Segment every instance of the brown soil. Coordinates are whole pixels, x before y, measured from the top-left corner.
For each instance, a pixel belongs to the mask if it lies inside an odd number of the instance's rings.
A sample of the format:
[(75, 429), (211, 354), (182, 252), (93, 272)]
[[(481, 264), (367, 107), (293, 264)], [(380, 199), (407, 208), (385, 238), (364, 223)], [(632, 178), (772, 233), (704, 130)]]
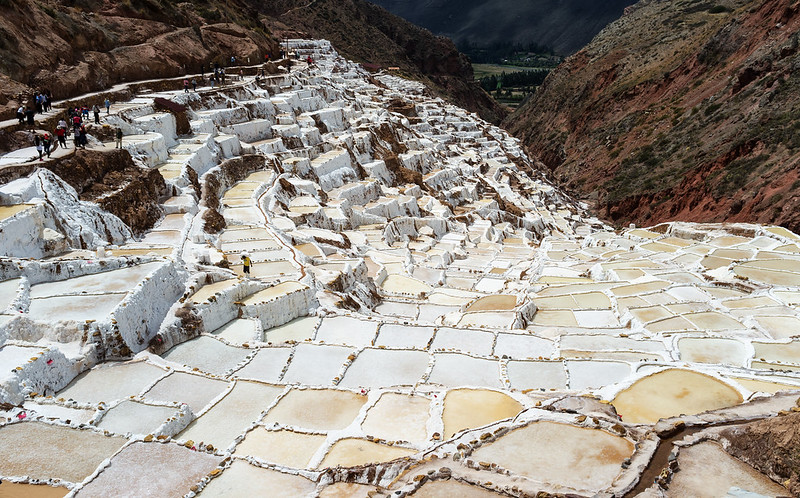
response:
[(777, 482), (785, 485), (794, 496), (800, 496), (800, 440), (800, 413), (795, 412), (780, 416), (726, 429), (721, 435), (725, 450), (732, 455), (755, 468)]

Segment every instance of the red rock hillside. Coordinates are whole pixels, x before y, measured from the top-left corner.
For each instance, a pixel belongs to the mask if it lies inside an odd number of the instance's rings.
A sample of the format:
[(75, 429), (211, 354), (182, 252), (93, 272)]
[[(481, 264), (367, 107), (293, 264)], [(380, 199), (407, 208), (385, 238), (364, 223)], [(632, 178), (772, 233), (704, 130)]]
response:
[(800, 155), (800, 54), (798, 50), (800, 2), (792, 0), (763, 0), (667, 1), (645, 0), (629, 8), (624, 16), (601, 32), (592, 42), (554, 71), (532, 98), (507, 120), (506, 124), (552, 172), (556, 178), (595, 205), (599, 214), (619, 223), (652, 224), (669, 220), (704, 221), (744, 221), (781, 224), (795, 231), (800, 230), (800, 179), (797, 166)]

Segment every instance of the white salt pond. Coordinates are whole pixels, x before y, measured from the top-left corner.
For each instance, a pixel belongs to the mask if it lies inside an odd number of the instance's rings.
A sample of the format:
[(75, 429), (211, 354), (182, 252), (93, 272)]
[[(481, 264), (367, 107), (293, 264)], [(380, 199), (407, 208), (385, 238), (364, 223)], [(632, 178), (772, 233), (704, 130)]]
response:
[(97, 425), (98, 428), (114, 433), (123, 435), (127, 433), (145, 435), (153, 433), (170, 417), (179, 415), (176, 407), (155, 406), (131, 401), (124, 401), (107, 411)]
[(304, 317), (298, 318), (278, 327), (275, 327), (264, 332), (264, 342), (280, 344), (291, 341), (297, 342), (301, 342), (307, 339), (313, 339), (321, 319), (313, 317)]
[(205, 336), (201, 336), (178, 345), (162, 355), (163, 358), (181, 365), (186, 365), (192, 368), (197, 368), (202, 371), (216, 375), (223, 375), (241, 363), (252, 351), (229, 346), (213, 338)]
[(73, 399), (80, 402), (89, 403), (109, 402), (138, 394), (145, 388), (167, 373), (163, 370), (146, 362), (138, 362), (112, 363), (96, 367), (78, 376), (66, 387), (57, 394), (56, 398)]
[(413, 444), (423, 445), (428, 438), (426, 428), (429, 417), (431, 399), (421, 396), (413, 396), (388, 392), (383, 394), (377, 403), (368, 411), (367, 416), (362, 425), (362, 429), (366, 434), (389, 441), (407, 441)]
[(157, 402), (178, 402), (187, 404), (196, 415), (213, 400), (224, 392), (229, 386), (229, 382), (181, 372), (174, 372), (158, 382), (143, 395), (146, 400)]
[(501, 388), (502, 384), (499, 378), (501, 372), (498, 361), (478, 358), (460, 354), (443, 353), (434, 355), (434, 365), (427, 383), (439, 384), (450, 387), (475, 386)]
[(265, 382), (278, 382), (287, 363), (292, 352), (290, 348), (264, 348), (259, 350), (255, 357), (242, 368), (236, 371), (233, 375), (240, 378), (253, 379)]
[(188, 426), (179, 436), (182, 440), (204, 441), (220, 448), (226, 448), (255, 421), (260, 417), (261, 413), (267, 409), (282, 392), (284, 388), (253, 382), (237, 381), (233, 389), (211, 408)]
[(419, 351), (407, 351), (376, 349), (364, 349), (348, 368), (343, 379), (339, 384), (343, 387), (356, 387), (375, 388), (402, 385), (414, 385), (421, 380), (428, 367), (430, 357), (427, 353)]

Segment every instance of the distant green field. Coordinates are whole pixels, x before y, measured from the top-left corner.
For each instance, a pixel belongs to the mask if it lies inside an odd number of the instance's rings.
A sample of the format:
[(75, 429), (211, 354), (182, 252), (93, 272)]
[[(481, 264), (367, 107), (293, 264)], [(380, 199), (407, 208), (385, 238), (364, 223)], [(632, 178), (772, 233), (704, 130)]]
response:
[(509, 73), (518, 72), (531, 69), (532, 68), (518, 66), (487, 64), (473, 64), (474, 74), (474, 79), (478, 80), (484, 77), (488, 77), (494, 75), (498, 76), (504, 72), (508, 74)]

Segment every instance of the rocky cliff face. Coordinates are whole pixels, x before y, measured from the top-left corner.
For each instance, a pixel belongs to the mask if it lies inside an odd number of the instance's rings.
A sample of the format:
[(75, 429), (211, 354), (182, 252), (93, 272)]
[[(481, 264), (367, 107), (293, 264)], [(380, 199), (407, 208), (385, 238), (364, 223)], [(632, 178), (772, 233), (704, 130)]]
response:
[(631, 222), (646, 224), (678, 219), (690, 221), (748, 221), (780, 224), (796, 230), (800, 227), (800, 177), (796, 166), (800, 157), (800, 56), (798, 49), (800, 3), (792, 0), (644, 1), (628, 9), (625, 16), (601, 32), (588, 46), (573, 56), (551, 74), (537, 93), (505, 122), (510, 130), (525, 141), (531, 153), (540, 159), (560, 181), (593, 202), (601, 215), (621, 224)]
[(364, 1), (333, 2), (279, 1), (266, 3), (253, 0), (208, 1), (191, 3), (166, 0), (71, 0), (67, 2), (53, 0), (0, 2), (0, 110), (4, 118), (11, 117), (18, 106), (29, 103), (33, 90), (49, 89), (58, 100), (106, 88), (120, 82), (179, 76), (187, 72), (196, 73), (213, 62), (224, 64), (234, 55), (239, 62), (257, 64), (268, 53), (278, 55), (278, 41), (265, 26), (275, 26), (289, 34), (308, 33), (333, 40), (348, 55), (361, 61), (401, 67), (410, 75), (431, 82), (443, 95), (497, 123), (505, 116), (504, 111), (472, 81), (471, 65), (449, 40), (438, 38)]

